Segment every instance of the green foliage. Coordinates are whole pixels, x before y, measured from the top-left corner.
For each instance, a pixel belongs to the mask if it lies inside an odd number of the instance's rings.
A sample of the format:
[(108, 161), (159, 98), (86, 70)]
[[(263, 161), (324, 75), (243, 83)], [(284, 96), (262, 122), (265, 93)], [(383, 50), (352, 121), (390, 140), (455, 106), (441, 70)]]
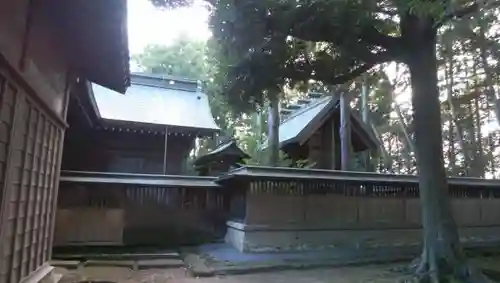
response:
[(202, 84), (203, 91), (207, 94), (215, 121), (226, 135), (231, 135), (234, 131), (233, 127), (235, 118), (231, 107), (227, 106), (227, 100), (225, 96), (221, 94), (222, 89), (217, 69), (218, 65), (214, 60), (213, 51), (208, 42), (194, 40), (184, 36), (180, 36), (172, 44), (167, 46), (161, 45), (150, 45), (146, 47), (142, 53), (134, 56), (133, 58), (145, 72), (166, 74), (186, 78), (200, 80)]
[[(315, 164), (310, 164), (308, 160), (306, 159), (293, 162), (291, 158), (284, 152), (280, 150), (279, 155), (279, 159), (277, 167), (286, 167), (303, 168), (307, 168)], [(264, 149), (257, 152), (253, 152), (253, 154), (251, 158), (245, 160), (245, 163), (249, 165), (270, 166), (268, 157), (269, 153), (267, 149)]]
[(208, 81), (212, 72), (211, 67), (208, 63), (206, 58), (207, 54), (207, 47), (205, 42), (193, 40), (183, 36), (175, 40), (173, 44), (167, 46), (161, 45), (147, 45), (142, 53), (132, 57), (146, 72), (173, 75), (185, 78), (194, 79), (204, 81)]
[[(447, 29), (442, 39), (461, 37), (460, 44), (454, 44), (452, 49), (447, 51), (469, 57), (479, 58), (478, 51), (482, 46), (487, 46), (487, 54), (491, 67), (492, 76), (497, 83), (500, 66), (500, 47), (498, 33), (483, 39), (479, 27), (481, 23), (489, 26), (498, 21), (498, 12), (487, 12), (480, 16), (468, 17), (464, 11), (474, 12), (472, 0), (450, 1), (403, 0), (385, 1), (309, 0), (289, 1), (249, 0), (245, 1), (229, 0), (210, 0), (212, 18), (210, 23), (214, 36), (212, 41), (214, 56), (209, 57), (217, 64), (217, 84), (221, 87), (223, 96), (240, 111), (253, 112), (257, 105), (263, 105), (269, 92), (263, 91), (280, 82), (300, 90), (311, 89), (319, 91), (332, 91), (334, 85), (346, 82), (381, 62), (394, 60), (403, 62), (412, 54), (410, 40), (417, 43), (424, 42), (418, 29), (432, 27), (431, 32), (442, 31), (439, 27), (444, 24)], [(401, 154), (403, 146), (393, 144), (392, 140), (401, 138), (397, 123), (391, 122), (391, 100), (389, 86), (384, 73), (372, 70), (373, 77), (371, 98), (372, 120), (378, 126), (383, 126), (386, 140), (390, 151), (395, 155)], [(471, 63), (470, 59), (455, 59), (455, 72), (468, 77), (454, 84), (466, 85), (467, 91), (454, 89), (455, 94), (463, 97), (457, 103), (469, 102), (464, 97), (475, 91), (486, 93), (484, 75), (477, 75), (475, 80), (469, 79), (472, 64), (481, 70), (481, 62)], [(458, 108), (460, 124), (464, 127), (473, 129), (465, 132), (468, 140), (479, 139), (480, 135), (474, 135), (474, 126), (472, 120), (473, 107), (468, 103)], [(455, 145), (449, 156), (459, 155), (459, 159), (451, 167), (464, 168), (459, 146)], [(444, 128), (444, 134), (451, 143), (456, 142), (453, 129)], [(447, 61), (443, 48), (439, 48), (440, 65)], [(449, 19), (465, 16), (461, 22), (445, 23)], [(404, 113), (411, 130), (413, 120), (411, 115)], [(394, 156), (394, 164), (405, 158)], [(473, 149), (478, 143), (471, 142), (467, 146)], [(445, 108), (444, 125), (449, 120)]]

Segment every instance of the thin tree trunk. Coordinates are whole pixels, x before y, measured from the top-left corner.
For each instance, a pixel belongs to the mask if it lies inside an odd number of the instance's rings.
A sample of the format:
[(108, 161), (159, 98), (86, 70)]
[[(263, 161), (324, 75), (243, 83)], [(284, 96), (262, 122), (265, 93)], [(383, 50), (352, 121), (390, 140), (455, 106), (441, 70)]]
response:
[(448, 43), (448, 67), (445, 73), (445, 80), (447, 83), (447, 99), (450, 110), (451, 116), (456, 128), (458, 141), (462, 150), (464, 157), (464, 166), (467, 170), (470, 167), (471, 159), (468, 148), (466, 145), (464, 137), (464, 131), (459, 121), (458, 117), (453, 100), (454, 72), (453, 49), (451, 48), (452, 44)]
[(450, 118), (448, 127), (449, 127), (448, 131), (449, 136), (448, 155), (448, 160), (449, 162), (448, 167), (449, 173), (450, 175), (454, 175), (456, 170), (455, 169), (456, 164), (455, 149), (455, 142), (454, 129), (454, 125), (452, 119)]
[(274, 167), (278, 166), (279, 162), (279, 97), (279, 93), (275, 93), (270, 95), (269, 118), (268, 122), (268, 126), (269, 132), (268, 131), (270, 155), (269, 156), (269, 165)]
[(488, 135), (488, 143), (491, 166), (490, 170), (492, 175), (492, 176), (496, 177), (496, 166), (494, 154), (495, 149), (493, 133), (492, 133)]
[(483, 138), (481, 130), (481, 111), (478, 97), (474, 98), (475, 118), (475, 123), (474, 127), (476, 130), (476, 146), (475, 151), (476, 153), (474, 159), (475, 159), (474, 164), (474, 168), (473, 168), (476, 177), (484, 177), (485, 171), (484, 155), (482, 141), (483, 143)]
[(389, 132), (388, 134), (387, 132), (387, 139), (388, 147), (387, 145), (388, 150), (392, 157), (393, 156), (395, 157), (391, 159), (390, 164), (390, 168), (389, 172), (393, 172), (394, 170), (394, 161), (396, 158), (397, 154), (394, 154), (393, 145), (393, 132)]
[(403, 132), (405, 139), (407, 145), (411, 152), (415, 152), (415, 148), (414, 143), (410, 136), (408, 129), (408, 127), (405, 121), (400, 108), (398, 104), (395, 101), (394, 104), (394, 108), (398, 117), (399, 124), (402, 132)]
[[(406, 57), (406, 62), (410, 70), (412, 89), (412, 100), (414, 111), (415, 134), (416, 138), (415, 142), (417, 157), (417, 165), (422, 211), (422, 219), (424, 238), (424, 244), (421, 259), (416, 272), (434, 282), (442, 282), (443, 276), (452, 275), (457, 278), (469, 280), (474, 274), (468, 266), (459, 240), (457, 226), (452, 216), (450, 201), (448, 195), (448, 187), (444, 163), (442, 140), (441, 117), (437, 73), (436, 42), (437, 32), (432, 28), (432, 24), (423, 19), (413, 18), (411, 32), (403, 33), (410, 56)], [(474, 281), (480, 277), (474, 277)]]
[(379, 132), (375, 126), (371, 122), (371, 126), (376, 138), (380, 145), (381, 159), (382, 167), (383, 165), (385, 169), (389, 171), (391, 168), (390, 163), (391, 165), (391, 156), (390, 154), (385, 147), (384, 141), (383, 140)]
[(479, 42), (481, 63), (485, 73), (486, 92), (486, 96), (489, 102), (491, 102), (493, 105), (498, 124), (500, 125), (500, 101), (497, 96), (494, 86), (493, 71), (490, 67), (488, 62), (487, 49), (487, 44), (485, 36), (486, 28), (486, 24), (482, 18), (480, 12), (478, 12), (479, 30), (479, 38), (478, 36)]

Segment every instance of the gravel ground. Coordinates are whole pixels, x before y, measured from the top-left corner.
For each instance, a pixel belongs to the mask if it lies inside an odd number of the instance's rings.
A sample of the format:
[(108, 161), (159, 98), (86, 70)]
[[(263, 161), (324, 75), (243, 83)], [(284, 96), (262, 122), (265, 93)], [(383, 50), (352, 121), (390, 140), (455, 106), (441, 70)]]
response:
[(284, 271), (243, 275), (226, 276), (222, 277), (194, 278), (187, 274), (184, 268), (164, 269), (153, 269), (134, 271), (128, 268), (108, 267), (89, 267), (75, 271), (68, 271), (60, 268), (58, 271), (64, 273), (63, 279), (59, 283), (72, 283), (84, 280), (93, 281), (108, 281), (120, 283), (130, 283), (134, 282), (141, 283), (163, 283), (167, 282), (178, 283), (268, 283), (313, 283), (334, 282), (343, 283), (366, 282), (394, 282), (401, 275), (389, 272), (390, 266), (378, 266), (350, 267), (330, 269), (321, 269), (297, 271)]
[[(119, 283), (237, 283), (350, 283), (359, 283), (366, 282), (377, 283), (396, 282), (405, 275), (390, 271), (397, 267), (401, 267), (401, 264), (391, 264), (389, 265), (371, 265), (352, 267), (346, 267), (323, 269), (280, 271), (239, 275), (197, 278), (190, 276), (185, 268), (150, 269), (135, 271), (130, 268), (122, 267), (82, 267), (76, 270), (69, 270), (62, 268), (57, 268), (56, 271), (64, 275), (59, 283), (74, 283), (82, 281), (105, 281)], [(500, 257), (489, 257), (487, 258), (477, 258), (472, 260), (477, 266), (489, 270), (486, 274), (497, 277), (500, 273)], [(497, 274), (489, 274), (492, 271)], [(497, 280), (500, 278), (493, 278)]]

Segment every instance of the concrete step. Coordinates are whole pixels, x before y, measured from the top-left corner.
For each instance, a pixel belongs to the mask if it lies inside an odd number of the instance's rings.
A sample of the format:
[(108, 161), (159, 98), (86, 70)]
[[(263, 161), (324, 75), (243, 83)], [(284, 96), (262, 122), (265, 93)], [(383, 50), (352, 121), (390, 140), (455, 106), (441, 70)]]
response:
[(83, 261), (83, 266), (88, 267), (86, 266), (91, 266), (96, 267), (94, 266), (105, 267), (125, 267), (134, 268), (136, 265), (136, 261), (132, 260), (88, 260), (84, 262)]
[(133, 269), (163, 268), (178, 268), (184, 266), (184, 262), (180, 259), (150, 259), (128, 260), (95, 260), (97, 259), (82, 261), (69, 261), (55, 260), (50, 263), (54, 266), (69, 269), (76, 269), (80, 266), (85, 267), (125, 267)]
[(76, 260), (52, 260), (50, 263), (51, 265), (55, 267), (59, 267), (69, 269), (77, 269), (80, 263), (80, 261)]
[(166, 252), (162, 253), (134, 253), (112, 254), (57, 254), (53, 256), (54, 259), (61, 260), (137, 260), (142, 259), (140, 260), (147, 259), (180, 259), (180, 255), (176, 252)]
[(139, 269), (156, 268), (177, 268), (182, 267), (184, 266), (184, 262), (182, 260), (178, 259), (151, 259), (147, 260), (138, 260), (137, 262), (137, 266)]

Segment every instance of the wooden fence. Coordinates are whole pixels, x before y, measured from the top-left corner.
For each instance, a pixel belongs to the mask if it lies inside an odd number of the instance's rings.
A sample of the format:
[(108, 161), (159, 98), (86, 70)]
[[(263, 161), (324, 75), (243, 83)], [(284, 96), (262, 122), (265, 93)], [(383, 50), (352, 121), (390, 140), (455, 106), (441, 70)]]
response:
[[(249, 166), (231, 172), (220, 180), (221, 185), (237, 188), (231, 198), (232, 210), (226, 239), (241, 250), (249, 250), (290, 249), (308, 247), (376, 245), (394, 245), (417, 244), (421, 241), (421, 211), (418, 183), (416, 176), (389, 175), (385, 174), (299, 169), (254, 167)], [(500, 240), (500, 182), (496, 180), (451, 177), (448, 181), (453, 213), (464, 241), (479, 241), (483, 242)]]
[[(421, 240), (421, 211), (417, 178), (413, 176), (303, 169), (254, 167), (248, 166), (230, 172), (217, 178), (176, 176), (75, 172), (62, 172), (58, 203), (55, 245), (175, 245), (194, 244), (206, 242), (226, 234), (226, 240), (242, 250), (255, 250), (272, 248), (283, 249), (305, 246), (415, 244)], [(453, 177), (448, 180), (453, 212), (463, 238), (482, 242), (500, 239), (500, 181)]]
[(225, 216), (221, 188), (213, 182), (214, 178), (131, 174), (76, 172), (62, 172), (56, 221), (55, 246), (80, 245), (156, 245), (161, 246), (194, 244), (222, 237)]

